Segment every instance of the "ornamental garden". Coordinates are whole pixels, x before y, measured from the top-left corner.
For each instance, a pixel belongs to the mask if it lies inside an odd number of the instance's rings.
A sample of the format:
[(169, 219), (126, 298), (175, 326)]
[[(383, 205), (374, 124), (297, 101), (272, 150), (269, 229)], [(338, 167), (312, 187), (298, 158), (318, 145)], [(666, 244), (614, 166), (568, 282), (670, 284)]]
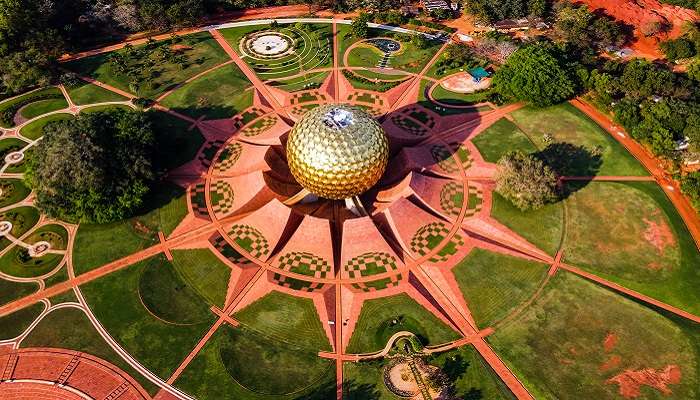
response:
[[(491, 74), (501, 63), (486, 53), (466, 55), (447, 37), (372, 25), (362, 38), (346, 20), (238, 21), (179, 35), (166, 35), (64, 59), (65, 81), (0, 101), (0, 372), (0, 391), (29, 390), (38, 398), (51, 398), (49, 392), (100, 398), (161, 399), (510, 399), (517, 398), (692, 399), (700, 397), (700, 250), (665, 189), (586, 104), (576, 100), (542, 108), (506, 99), (494, 91)], [(302, 188), (290, 172), (285, 146), (290, 131), (310, 109), (337, 102), (356, 106), (374, 117), (387, 135), (390, 156), (383, 177), (351, 205), (341, 200), (293, 199)], [(517, 207), (498, 179), (511, 152), (534, 155), (556, 174), (556, 196), (535, 207)], [(101, 185), (110, 182), (108, 196), (78, 194), (77, 185)], [(68, 158), (74, 175), (62, 169)], [(53, 184), (63, 188), (58, 202)]]

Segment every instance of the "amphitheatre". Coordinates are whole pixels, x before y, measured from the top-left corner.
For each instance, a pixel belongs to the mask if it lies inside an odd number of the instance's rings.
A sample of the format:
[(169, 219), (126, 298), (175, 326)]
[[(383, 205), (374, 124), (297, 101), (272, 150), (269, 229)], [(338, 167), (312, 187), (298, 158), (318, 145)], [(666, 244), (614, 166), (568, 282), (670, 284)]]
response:
[[(474, 83), (468, 71), (437, 68), (449, 40), (431, 36), (423, 49), (410, 39), (419, 32), (370, 24), (370, 40), (352, 37), (349, 19), (316, 18), (238, 21), (186, 31), (64, 57), (61, 66), (79, 76), (79, 83), (51, 86), (0, 102), (1, 107), (24, 101), (11, 124), (1, 127), (0, 221), (0, 398), (45, 399), (619, 399), (700, 399), (700, 234), (696, 215), (647, 154), (618, 125), (580, 99), (541, 109), (515, 102), (497, 106), (488, 100), (488, 81)], [(34, 193), (24, 184), (25, 155), (42, 140), (43, 128), (52, 122), (111, 108), (136, 108), (134, 89), (110, 64), (110, 55), (132, 50), (137, 57), (151, 58), (161, 48), (174, 49), (189, 62), (187, 69), (163, 61), (155, 84), (139, 92), (159, 118), (155, 128), (169, 135), (168, 170), (143, 213), (109, 224), (79, 224), (48, 218), (36, 209)], [(539, 151), (551, 140), (597, 149), (592, 160), (575, 160), (560, 181), (569, 196), (534, 211), (521, 211), (494, 190), (499, 158), (512, 150)], [(327, 150), (331, 163), (350, 160), (353, 167), (330, 177), (314, 171), (310, 157)], [(361, 123), (375, 130), (361, 141), (342, 143), (335, 134)], [(453, 393), (446, 395), (428, 382), (437, 373), (449, 380)], [(305, 186), (329, 190), (324, 198)], [(294, 134), (310, 134), (287, 146)]]

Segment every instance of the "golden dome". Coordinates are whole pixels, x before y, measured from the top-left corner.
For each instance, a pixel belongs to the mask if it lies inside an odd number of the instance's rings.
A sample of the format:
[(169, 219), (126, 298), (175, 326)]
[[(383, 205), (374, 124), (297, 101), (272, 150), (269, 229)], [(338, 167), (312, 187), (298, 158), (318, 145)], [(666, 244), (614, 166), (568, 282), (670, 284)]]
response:
[(382, 128), (374, 118), (361, 108), (347, 105), (322, 105), (306, 113), (296, 124), (289, 135), (286, 147), (288, 162), (291, 172), (301, 186), (317, 196), (330, 199), (343, 199), (359, 195), (374, 185), (381, 177), (388, 162), (388, 141)]

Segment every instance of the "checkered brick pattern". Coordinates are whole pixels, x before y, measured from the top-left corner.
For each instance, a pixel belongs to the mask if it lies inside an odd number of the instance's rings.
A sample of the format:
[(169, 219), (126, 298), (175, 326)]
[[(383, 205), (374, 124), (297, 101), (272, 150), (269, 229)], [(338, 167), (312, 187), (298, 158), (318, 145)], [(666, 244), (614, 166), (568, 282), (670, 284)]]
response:
[(308, 105), (297, 106), (293, 107), (290, 111), (294, 116), (300, 117), (310, 110), (319, 106), (319, 104), (306, 104)]
[(465, 215), (469, 217), (477, 214), (482, 209), (483, 205), (483, 192), (479, 187), (472, 185), (468, 185), (469, 193), (469, 197), (467, 215)]
[(324, 284), (322, 283), (313, 282), (305, 281), (283, 275), (276, 273), (269, 273), (268, 277), (270, 281), (281, 286), (295, 290), (307, 292), (313, 292), (316, 290), (323, 288)]
[(350, 101), (354, 101), (376, 105), (380, 107), (384, 105), (384, 100), (378, 95), (374, 93), (368, 92), (354, 92), (349, 94), (347, 100)]
[(357, 282), (352, 284), (351, 286), (355, 292), (372, 292), (382, 290), (391, 287), (399, 286), (398, 285), (402, 279), (402, 274), (389, 277), (372, 281), (364, 282)]
[(442, 187), (440, 194), (440, 206), (446, 214), (453, 216), (458, 216), (463, 205), (464, 199), (464, 194), (463, 185), (456, 182), (449, 182)]
[(254, 137), (259, 135), (265, 132), (275, 125), (277, 121), (277, 117), (273, 115), (269, 115), (258, 120), (254, 123), (246, 127), (241, 131), (241, 135), (247, 137)]
[(217, 216), (227, 214), (232, 210), (234, 203), (234, 193), (230, 185), (224, 181), (215, 181), (210, 187), (210, 196), (212, 209)]
[(239, 129), (250, 122), (264, 115), (266, 113), (263, 109), (256, 107), (250, 107), (232, 118), (233, 123), (235, 128)]
[(287, 271), (315, 277), (316, 278), (325, 278), (330, 271), (331, 273), (331, 265), (324, 259), (307, 252), (291, 252), (280, 257), (277, 262), (280, 269)]
[(427, 129), (421, 125), (411, 119), (401, 115), (394, 115), (392, 118), (392, 122), (397, 126), (403, 130), (414, 136), (419, 137), (424, 137), (429, 133)]
[(368, 252), (355, 257), (349, 260), (346, 264), (344, 268), (349, 274), (349, 278), (355, 278), (361, 276), (369, 276), (384, 273), (390, 270), (397, 270), (396, 260), (392, 255), (382, 252)]
[(311, 91), (304, 91), (295, 93), (290, 99), (290, 104), (296, 104), (312, 102), (322, 102), (328, 100), (324, 94), (316, 90)]
[(410, 246), (413, 252), (423, 256), (431, 252), (439, 246), (441, 246), (440, 250), (428, 260), (431, 262), (437, 263), (447, 261), (449, 257), (457, 253), (460, 247), (465, 244), (464, 240), (459, 234), (455, 234), (446, 244), (444, 242), (450, 231), (444, 223), (440, 222), (433, 222), (422, 227), (416, 232), (411, 241)]
[(206, 191), (204, 183), (199, 183), (190, 188), (190, 197), (192, 208), (192, 210), (196, 217), (200, 217), (210, 219), (208, 209), (206, 203), (206, 197), (205, 195)]
[(416, 106), (404, 110), (403, 114), (408, 116), (413, 119), (420, 121), (426, 126), (433, 129), (436, 125), (436, 121), (434, 117), (421, 107), (414, 107)]
[(448, 147), (440, 144), (436, 144), (431, 147), (431, 154), (438, 167), (448, 174), (455, 174), (459, 172), (458, 166), (455, 160), (455, 157), (460, 160), (462, 167), (466, 170), (472, 165), (473, 161), (469, 152), (465, 147), (460, 144), (452, 144)]
[(216, 232), (209, 240), (218, 252), (222, 254), (227, 259), (234, 263), (242, 266), (251, 264), (251, 261), (241, 254), (228, 243), (224, 237), (217, 233)]
[(260, 231), (248, 225), (241, 225), (237, 224), (232, 226), (227, 235), (237, 243), (240, 247), (244, 249), (253, 257), (259, 259), (270, 253), (270, 246), (268, 241)]
[(243, 147), (241, 143), (237, 142), (231, 142), (222, 150), (217, 159), (214, 169), (215, 171), (220, 173), (225, 171), (233, 167), (240, 158), (243, 151)]
[(221, 148), (224, 142), (220, 140), (214, 141), (208, 141), (198, 155), (198, 159), (204, 168), (208, 168), (211, 164), (211, 163), (219, 149)]

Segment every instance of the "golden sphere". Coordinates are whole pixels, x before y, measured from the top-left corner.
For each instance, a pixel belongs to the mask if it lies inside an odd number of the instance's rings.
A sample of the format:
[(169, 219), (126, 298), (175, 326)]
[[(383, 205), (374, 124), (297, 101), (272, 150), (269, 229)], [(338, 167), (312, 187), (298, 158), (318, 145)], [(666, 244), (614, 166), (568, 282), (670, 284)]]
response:
[(290, 170), (299, 184), (310, 192), (320, 197), (331, 199), (344, 199), (359, 195), (374, 185), (381, 177), (388, 162), (389, 147), (387, 138), (382, 128), (374, 118), (359, 107), (333, 104), (320, 106), (306, 113), (296, 124), (289, 135), (286, 146), (286, 151)]

